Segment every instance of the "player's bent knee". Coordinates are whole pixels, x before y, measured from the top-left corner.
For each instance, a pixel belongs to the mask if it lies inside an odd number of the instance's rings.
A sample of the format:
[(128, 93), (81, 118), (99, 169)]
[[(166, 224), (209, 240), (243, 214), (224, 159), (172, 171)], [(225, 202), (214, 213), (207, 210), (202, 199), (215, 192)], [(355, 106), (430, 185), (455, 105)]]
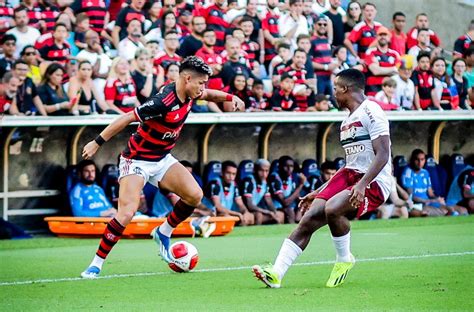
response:
[(182, 196), (181, 199), (187, 204), (193, 207), (198, 207), (200, 204), (203, 197), (203, 193), (201, 189), (200, 188), (196, 188), (187, 194)]

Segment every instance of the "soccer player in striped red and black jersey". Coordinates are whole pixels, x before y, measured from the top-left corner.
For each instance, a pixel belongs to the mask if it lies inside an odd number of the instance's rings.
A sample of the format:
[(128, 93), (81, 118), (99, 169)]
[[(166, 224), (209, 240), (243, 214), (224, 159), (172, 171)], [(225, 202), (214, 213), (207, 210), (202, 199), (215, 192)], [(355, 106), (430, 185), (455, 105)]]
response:
[[(366, 51), (375, 40), (377, 31), (382, 25), (381, 23), (374, 21), (377, 12), (374, 4), (370, 3), (365, 3), (363, 6), (363, 21), (355, 25), (353, 29), (345, 40), (345, 44), (353, 55), (357, 55), (360, 59), (363, 59)], [(352, 44), (358, 43), (358, 49), (357, 54), (356, 53), (352, 45)]]
[(277, 54), (276, 48), (277, 42), (281, 36), (280, 36), (278, 27), (278, 23), (279, 15), (276, 13), (274, 11), (278, 4), (278, 0), (267, 0), (267, 14), (262, 21), (262, 27), (264, 38), (265, 66), (269, 71), (269, 66), (271, 61)]
[(71, 6), (71, 8), (75, 15), (81, 13), (85, 13), (89, 17), (90, 23), (90, 28), (100, 34), (109, 20), (109, 14), (104, 0), (75, 0)]
[(164, 223), (152, 232), (153, 237), (160, 246), (160, 254), (166, 262), (173, 261), (168, 251), (172, 232), (178, 225), (191, 215), (194, 210), (200, 203), (202, 196), (202, 190), (189, 171), (170, 154), (178, 139), (194, 100), (200, 99), (215, 102), (231, 101), (234, 105), (235, 110), (244, 110), (244, 104), (239, 98), (221, 91), (205, 89), (205, 85), (213, 70), (201, 59), (195, 56), (191, 56), (184, 60), (180, 67), (180, 73), (177, 81), (166, 86), (158, 93), (133, 111), (119, 117), (103, 130), (98, 137), (87, 144), (83, 149), (82, 156), (86, 159), (90, 159), (96, 153), (100, 146), (124, 129), (131, 123), (136, 122), (140, 123), (137, 130), (131, 137), (126, 148), (122, 153), (120, 163), (120, 175), (119, 179), (120, 189), (117, 215), (107, 226), (96, 254), (90, 266), (80, 275), (84, 278), (96, 278), (100, 272), (103, 263), (109, 252), (120, 238), (125, 228), (130, 222), (138, 208), (142, 189), (144, 184), (149, 182), (179, 196), (180, 200), (176, 203), (173, 210)]
[(398, 52), (387, 47), (389, 46), (391, 32), (388, 29), (382, 26), (377, 33), (376, 45), (366, 51), (365, 63), (368, 69), (366, 74), (367, 78), (366, 85), (366, 95), (371, 96), (375, 96), (376, 93), (381, 90), (383, 79), (389, 77), (398, 73), (398, 67), (401, 61)]
[(224, 7), (226, 0), (216, 0), (214, 5), (210, 6), (205, 13), (205, 15), (207, 26), (215, 31), (217, 40), (216, 41), (215, 49), (216, 53), (220, 53), (224, 50), (225, 38), (225, 33), (226, 29), (231, 25), (224, 20)]

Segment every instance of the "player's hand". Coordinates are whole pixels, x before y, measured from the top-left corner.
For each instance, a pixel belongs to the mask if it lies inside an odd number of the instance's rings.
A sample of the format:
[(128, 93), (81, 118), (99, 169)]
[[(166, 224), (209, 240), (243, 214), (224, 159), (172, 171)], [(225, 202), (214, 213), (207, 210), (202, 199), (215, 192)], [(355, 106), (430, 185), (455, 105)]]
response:
[(299, 183), (300, 185), (304, 185), (306, 183), (307, 179), (307, 178), (303, 173), (299, 173), (298, 175), (299, 179)]
[(82, 157), (85, 159), (91, 159), (95, 154), (99, 148), (100, 147), (95, 141), (94, 139), (84, 146), (82, 153)]
[(311, 192), (303, 197), (300, 197), (299, 200), (298, 207), (303, 215), (308, 211), (311, 206), (311, 205), (315, 198), (316, 193), (315, 192)]
[(362, 184), (358, 183), (351, 189), (349, 201), (353, 208), (358, 208), (361, 203), (362, 203), (364, 199), (366, 186)]
[(245, 109), (245, 104), (239, 97), (234, 95), (232, 98), (233, 110), (234, 111), (244, 111)]

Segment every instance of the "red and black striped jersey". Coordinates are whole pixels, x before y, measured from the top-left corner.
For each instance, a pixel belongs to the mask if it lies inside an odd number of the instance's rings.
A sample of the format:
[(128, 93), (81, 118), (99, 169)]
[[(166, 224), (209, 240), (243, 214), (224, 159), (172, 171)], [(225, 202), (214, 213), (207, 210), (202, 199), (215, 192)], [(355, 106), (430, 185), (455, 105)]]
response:
[(39, 50), (46, 46), (53, 45), (54, 43), (54, 39), (52, 35), (52, 33), (45, 33), (40, 36), (35, 43), (35, 49)]
[(418, 92), (419, 96), (420, 107), (423, 109), (426, 109), (432, 105), (432, 98), (431, 91), (435, 88), (434, 83), (434, 79), (433, 74), (429, 71), (421, 71), (418, 69), (413, 72), (411, 79), (414, 83), (415, 87)]
[(28, 25), (36, 28), (39, 29), (39, 22), (42, 18), (42, 14), (41, 9), (39, 6), (40, 5), (37, 5), (31, 8), (27, 8), (27, 15), (29, 19)]
[[(288, 73), (293, 79), (295, 82), (295, 86), (300, 85), (304, 85), (307, 78), (306, 75), (307, 75), (307, 71), (303, 68), (304, 69), (296, 69), (291, 65), (290, 65), (278, 71), (278, 74), (281, 75), (284, 73)], [(304, 95), (299, 95), (295, 94), (296, 103), (299, 110), (304, 111), (308, 108), (308, 96)]]
[(90, 28), (100, 34), (100, 33), (104, 28), (105, 17), (107, 13), (107, 8), (104, 0), (75, 0), (71, 7), (76, 15), (83, 12), (89, 17), (90, 23)]
[(259, 44), (253, 41), (252, 41), (248, 40), (250, 41), (245, 41), (241, 46), (242, 50), (247, 53), (247, 59), (250, 63), (251, 69), (253, 69), (254, 64), (253, 64), (256, 60), (257, 62), (260, 60), (257, 60), (257, 54), (259, 54)]
[(474, 47), (474, 40), (467, 34), (465, 34), (457, 39), (454, 44), (454, 52), (453, 50), (454, 55), (455, 55), (459, 57), (466, 57), (466, 53), (467, 51), (470, 47)]
[(120, 27), (120, 31), (119, 34), (120, 40), (121, 40), (127, 37), (127, 29), (128, 25), (131, 21), (135, 19), (139, 20), (142, 24), (142, 30), (143, 32), (143, 27), (145, 20), (145, 12), (143, 11), (137, 11), (132, 8), (129, 6), (127, 6), (120, 11), (117, 17), (115, 25)]
[(9, 28), (13, 26), (13, 8), (11, 8), (7, 6), (0, 6), (0, 39), (4, 35)]
[(41, 6), (40, 4), (41, 14), (41, 18), (44, 22), (46, 27), (43, 32), (44, 33), (51, 32), (53, 31), (56, 24), (56, 20), (60, 13), (59, 9), (55, 6), (54, 5), (48, 6)]
[[(262, 22), (262, 29), (265, 30), (269, 31), (270, 34), (275, 38), (281, 38), (278, 27), (278, 23), (279, 15), (274, 14), (274, 13), (269, 11), (266, 16), (264, 20)], [(274, 58), (273, 57), (277, 55), (276, 47), (269, 41), (266, 38), (264, 42), (265, 56), (265, 61), (270, 61)]]
[(192, 99), (188, 98), (182, 103), (177, 96), (175, 83), (172, 83), (162, 88), (160, 92), (153, 96), (141, 106), (135, 108), (134, 112), (136, 117), (140, 122), (138, 129), (130, 138), (126, 149), (122, 152), (122, 156), (126, 158), (150, 161), (158, 161), (168, 154), (176, 144), (185, 121), (192, 107)]
[(373, 21), (373, 28), (364, 21), (362, 21), (354, 26), (353, 30), (350, 33), (348, 39), (353, 43), (358, 43), (358, 54), (361, 59), (365, 56), (365, 53), (369, 47), (376, 38), (376, 34), (378, 29), (383, 25), (378, 22)]
[[(407, 50), (418, 44), (417, 38), (418, 34), (418, 30), (415, 26), (408, 31), (407, 36)], [(431, 29), (429, 29), (430, 41), (430, 46), (431, 44), (437, 47), (441, 45), (441, 41), (437, 34)]]
[(177, 63), (181, 61), (182, 57), (177, 54), (171, 55), (167, 54), (166, 51), (162, 51), (158, 52), (154, 61), (154, 65), (155, 67), (160, 66), (164, 68), (165, 68), (171, 63)]
[[(330, 45), (327, 37), (317, 37), (317, 36), (312, 39), (311, 44), (311, 51), (312, 61), (321, 64), (330, 64), (332, 60), (331, 44)], [(330, 76), (332, 72), (330, 70), (326, 71), (324, 70), (315, 70), (315, 74), (319, 76)]]
[(365, 62), (368, 69), (366, 74), (367, 78), (366, 85), (366, 94), (369, 96), (375, 96), (376, 93), (381, 90), (382, 83), (384, 78), (389, 76), (377, 76), (372, 73), (369, 68), (371, 64), (376, 63), (381, 67), (390, 67), (399, 66), (401, 61), (399, 54), (395, 50), (389, 49), (385, 53), (381, 51), (376, 47), (374, 47), (367, 50), (366, 53)]
[(64, 66), (69, 62), (68, 56), (72, 55), (71, 54), (69, 43), (64, 42), (61, 48), (55, 43), (54, 39), (43, 45), (38, 51), (44, 60), (50, 61), (57, 62)]
[(135, 107), (136, 99), (137, 101), (135, 83), (131, 77), (130, 77), (124, 82), (117, 78), (108, 80), (104, 89), (104, 93), (105, 99), (111, 101), (121, 110), (125, 112), (132, 111)]
[(213, 6), (208, 7), (205, 13), (206, 23), (209, 28), (214, 30), (216, 35), (216, 44), (214, 48), (217, 53), (221, 53), (224, 49), (225, 41), (225, 33), (226, 29), (231, 25), (224, 20), (224, 11), (220, 7), (216, 5), (211, 5)]

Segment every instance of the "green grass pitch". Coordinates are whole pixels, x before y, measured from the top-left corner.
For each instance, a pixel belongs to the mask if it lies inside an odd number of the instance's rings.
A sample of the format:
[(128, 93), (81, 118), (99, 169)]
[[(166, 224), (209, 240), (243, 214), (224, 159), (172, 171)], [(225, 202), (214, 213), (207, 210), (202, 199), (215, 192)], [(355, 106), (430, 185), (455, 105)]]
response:
[(74, 311), (256, 311), (443, 311), (474, 311), (474, 217), (443, 218), (352, 222), (352, 251), (358, 261), (341, 288), (329, 289), (324, 286), (332, 268), (335, 253), (327, 227), (317, 233), (306, 250), (287, 274), (280, 289), (267, 289), (251, 275), (250, 267), (254, 264), (263, 264), (273, 261), (282, 241), (295, 225), (237, 228), (227, 237), (188, 240), (199, 249), (200, 260), (195, 272), (182, 274), (172, 272), (157, 256), (157, 249), (152, 240), (121, 240), (111, 253), (101, 274), (107, 278), (91, 281), (77, 278), (90, 261), (98, 244), (99, 239), (76, 239), (42, 238), (19, 241), (0, 241), (0, 311)]

